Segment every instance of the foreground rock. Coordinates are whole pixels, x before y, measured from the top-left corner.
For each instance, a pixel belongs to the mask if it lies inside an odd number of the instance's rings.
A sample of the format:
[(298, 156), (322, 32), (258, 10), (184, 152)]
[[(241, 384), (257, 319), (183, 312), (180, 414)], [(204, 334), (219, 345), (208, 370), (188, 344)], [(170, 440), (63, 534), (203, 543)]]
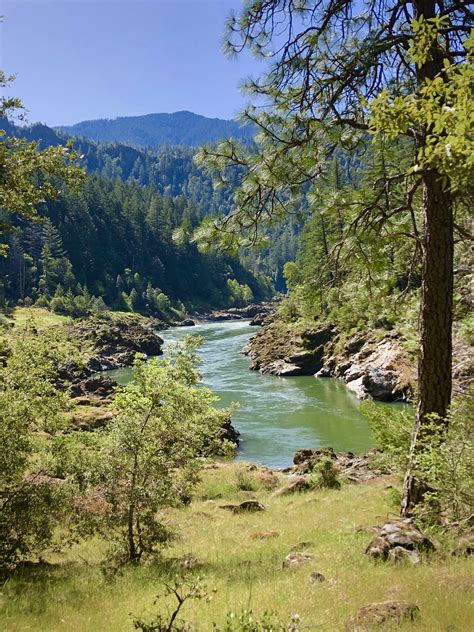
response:
[(326, 579), (324, 575), (321, 572), (317, 571), (312, 571), (309, 577), (309, 581), (311, 584), (315, 584), (324, 582)]
[[(420, 561), (418, 553), (423, 552), (429, 552), (435, 550), (436, 546), (433, 540), (416, 527), (411, 519), (389, 521), (384, 524), (378, 533), (372, 540), (367, 547), (366, 554), (377, 559), (397, 561), (404, 559), (413, 563), (417, 563)], [(418, 554), (411, 554), (414, 552)]]
[(356, 455), (351, 452), (335, 451), (330, 447), (326, 448), (302, 449), (296, 452), (293, 460), (294, 466), (285, 470), (289, 473), (294, 473), (300, 475), (308, 474), (318, 469), (319, 465), (324, 461), (330, 460), (332, 462), (334, 471), (337, 476), (344, 478), (350, 482), (357, 483), (368, 481), (387, 473), (374, 465), (374, 458), (377, 454), (377, 450), (372, 450), (360, 455)]
[(296, 476), (291, 480), (283, 487), (275, 492), (274, 496), (284, 496), (311, 490), (314, 487), (311, 482), (302, 476)]
[(228, 505), (221, 505), (221, 509), (226, 509), (231, 511), (235, 514), (260, 512), (265, 510), (265, 506), (261, 503), (254, 499), (246, 500), (239, 504), (235, 505), (230, 504)]
[(296, 552), (290, 552), (285, 558), (282, 564), (282, 568), (285, 570), (298, 568), (311, 562), (314, 560), (314, 557), (310, 554), (294, 551)]
[(386, 625), (402, 624), (407, 621), (413, 621), (419, 613), (419, 608), (415, 604), (404, 601), (384, 601), (386, 602), (373, 603), (360, 608), (357, 612), (347, 620), (345, 628), (346, 632), (363, 632), (370, 629)]

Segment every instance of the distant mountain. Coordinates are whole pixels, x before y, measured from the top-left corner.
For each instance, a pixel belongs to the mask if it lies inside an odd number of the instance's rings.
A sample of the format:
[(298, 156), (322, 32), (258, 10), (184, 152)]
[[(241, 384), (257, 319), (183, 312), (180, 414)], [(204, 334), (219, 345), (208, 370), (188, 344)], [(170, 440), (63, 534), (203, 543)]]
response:
[(74, 136), (83, 137), (99, 142), (116, 142), (155, 149), (165, 145), (179, 145), (193, 147), (230, 138), (243, 141), (250, 141), (256, 132), (252, 125), (243, 126), (238, 122), (216, 118), (212, 119), (187, 111), (181, 111), (174, 113), (159, 113), (129, 117), (120, 117), (113, 119), (101, 119), (80, 122), (72, 126), (66, 126), (55, 128)]
[[(110, 179), (119, 179), (145, 186), (151, 185), (157, 189), (160, 194), (171, 196), (184, 196), (204, 214), (228, 213), (232, 205), (232, 191), (228, 188), (214, 189), (210, 175), (195, 164), (193, 158), (196, 148), (192, 147), (165, 145), (153, 150), (133, 147), (123, 143), (100, 143), (84, 137), (73, 137), (73, 147), (82, 158), (81, 162), (88, 171)], [(57, 145), (64, 145), (71, 137), (61, 129), (53, 129), (40, 123), (29, 126), (15, 126), (5, 119), (0, 118), (0, 128), (6, 131), (7, 135), (20, 137), (30, 142), (37, 142), (40, 149)]]

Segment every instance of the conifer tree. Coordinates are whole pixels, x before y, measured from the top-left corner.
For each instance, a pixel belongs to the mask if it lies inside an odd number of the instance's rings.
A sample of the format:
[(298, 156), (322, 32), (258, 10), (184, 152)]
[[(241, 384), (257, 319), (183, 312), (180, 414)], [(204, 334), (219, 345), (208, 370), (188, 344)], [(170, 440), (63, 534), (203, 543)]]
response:
[[(405, 134), (407, 151), (412, 157), (411, 170), (395, 170), (375, 184), (375, 195), (355, 220), (356, 226), (377, 227), (387, 218), (384, 197), (403, 181), (406, 190), (401, 206), (389, 209), (390, 215), (412, 210), (417, 193), (422, 190), (423, 229), (418, 234), (414, 225), (412, 234), (420, 245), (423, 258), (419, 363), (419, 389), (416, 424), (412, 444), (412, 466), (416, 466), (416, 453), (432, 431), (433, 415), (440, 432), (445, 426), (451, 398), (451, 382), (454, 220), (453, 211), (460, 191), (472, 177), (472, 39), (468, 39), (474, 18), (468, 4), (459, 0), (440, 2), (433, 0), (371, 0), (361, 3), (347, 0), (249, 0), (239, 14), (230, 18), (227, 25), (227, 51), (232, 54), (248, 49), (268, 63), (268, 71), (247, 85), (248, 92), (270, 104), (266, 108), (249, 107), (242, 118), (258, 127), (256, 154), (231, 142), (202, 151), (198, 159), (216, 172), (219, 184), (228, 185), (239, 169), (242, 185), (235, 196), (236, 210), (218, 223), (209, 221), (200, 231), (200, 239), (220, 238), (225, 246), (234, 248), (243, 232), (248, 244), (259, 240), (262, 222), (281, 218), (287, 210), (287, 202), (299, 188), (317, 180), (322, 171), (328, 148), (356, 147), (371, 130), (393, 139)], [(412, 470), (407, 473), (401, 513), (409, 515), (423, 494), (423, 486)], [(457, 168), (463, 172), (461, 187), (453, 186)]]

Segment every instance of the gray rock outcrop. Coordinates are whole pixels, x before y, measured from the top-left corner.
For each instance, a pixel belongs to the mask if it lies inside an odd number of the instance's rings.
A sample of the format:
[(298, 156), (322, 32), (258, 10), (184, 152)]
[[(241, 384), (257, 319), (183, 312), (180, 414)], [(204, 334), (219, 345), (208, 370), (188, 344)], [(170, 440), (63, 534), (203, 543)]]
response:
[[(417, 557), (408, 555), (408, 552), (427, 552), (435, 550), (436, 546), (433, 540), (419, 529), (410, 518), (401, 520), (396, 520), (385, 523), (377, 534), (371, 541), (366, 549), (366, 554), (377, 559), (397, 561), (403, 557), (412, 562), (418, 562)], [(407, 551), (407, 554), (403, 553), (400, 549)]]

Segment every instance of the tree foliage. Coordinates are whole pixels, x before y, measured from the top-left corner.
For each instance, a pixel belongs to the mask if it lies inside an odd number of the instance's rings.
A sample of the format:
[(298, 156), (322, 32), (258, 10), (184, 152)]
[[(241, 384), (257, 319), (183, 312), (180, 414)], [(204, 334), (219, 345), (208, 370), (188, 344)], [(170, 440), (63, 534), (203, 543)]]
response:
[(198, 358), (196, 352), (200, 339), (188, 337), (182, 344), (174, 347), (166, 359), (136, 360), (133, 381), (117, 394), (113, 405), (119, 412), (109, 429), (104, 454), (106, 494), (111, 507), (106, 519), (109, 535), (114, 534), (128, 561), (137, 562), (144, 556), (154, 552), (171, 536), (159, 514), (162, 507), (178, 505), (189, 502), (192, 488), (196, 482), (200, 459), (207, 449), (211, 452), (220, 439), (220, 428), (229, 416), (229, 410), (220, 410), (212, 406), (218, 399), (209, 389), (198, 385), (200, 378), (197, 368)]
[[(37, 143), (31, 143), (19, 138), (8, 137), (4, 130), (0, 128), (0, 231), (11, 230), (11, 225), (8, 219), (8, 213), (32, 220), (37, 219), (36, 205), (48, 199), (57, 198), (65, 182), (71, 186), (77, 184), (83, 174), (76, 164), (77, 154), (71, 150), (71, 145), (50, 147), (40, 151)], [(23, 110), (20, 99), (0, 97), (0, 120), (10, 116), (18, 109)], [(8, 77), (0, 70), (0, 88), (5, 88), (15, 77)], [(0, 249), (0, 254), (5, 254), (6, 250), (4, 244)]]
[[(251, 95), (264, 99), (266, 105), (249, 107), (242, 117), (259, 127), (256, 154), (231, 142), (202, 150), (197, 159), (215, 172), (217, 184), (226, 185), (237, 176), (239, 183), (233, 214), (206, 223), (197, 238), (220, 239), (228, 248), (240, 239), (253, 244), (261, 238), (261, 223), (276, 221), (293, 208), (296, 196), (305, 187), (317, 184), (324, 172), (324, 161), (337, 150), (354, 151), (367, 141), (367, 133), (374, 130), (388, 142), (404, 142), (406, 160), (392, 173), (385, 171), (374, 182), (372, 191), (364, 190), (353, 203), (356, 210), (348, 224), (355, 229), (383, 230), (388, 222), (400, 224), (393, 236), (413, 236), (421, 254), (421, 286), (418, 409), (411, 450), (414, 459), (423, 433), (431, 434), (430, 415), (436, 414), (439, 426), (446, 425), (451, 395), (453, 270), (455, 228), (462, 237), (468, 232), (455, 221), (456, 208), (463, 206), (463, 196), (471, 196), (472, 146), (472, 73), (471, 44), (472, 12), (467, 4), (456, 0), (445, 3), (422, 0), (413, 2), (370, 0), (361, 4), (350, 0), (254, 0), (245, 4), (240, 14), (229, 19), (227, 27), (227, 50), (232, 54), (247, 49), (267, 61), (267, 71), (246, 86)], [(407, 516), (424, 491), (408, 471), (402, 511)], [(370, 243), (367, 254), (356, 238), (352, 256), (372, 255)], [(416, 209), (421, 212), (422, 226), (417, 230)], [(414, 230), (405, 228), (407, 216)]]
[(0, 566), (2, 570), (12, 568), (19, 562), (41, 553), (51, 541), (59, 518), (64, 512), (68, 495), (65, 481), (52, 478), (45, 464), (52, 454), (55, 438), (66, 426), (65, 412), (69, 407), (69, 398), (65, 393), (58, 390), (55, 384), (61, 365), (77, 359), (76, 350), (63, 335), (53, 329), (38, 334), (34, 323), (28, 323), (25, 329), (2, 337), (4, 360), (0, 368), (0, 447), (0, 518), (2, 535), (0, 541)]

